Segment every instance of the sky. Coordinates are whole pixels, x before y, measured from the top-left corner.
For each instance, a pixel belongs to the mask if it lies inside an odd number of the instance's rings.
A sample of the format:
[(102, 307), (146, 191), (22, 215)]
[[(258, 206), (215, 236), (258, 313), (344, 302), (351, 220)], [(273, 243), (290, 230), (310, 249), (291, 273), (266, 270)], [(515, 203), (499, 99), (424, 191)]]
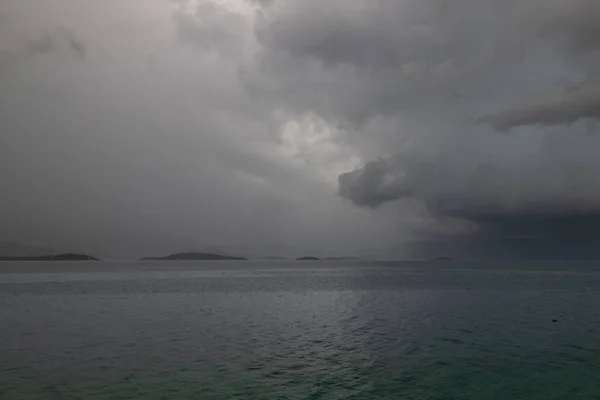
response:
[(214, 249), (253, 255), (362, 255), (381, 258), (424, 258), (442, 256), (504, 258), (584, 258), (600, 256), (600, 133), (600, 1), (591, 0), (106, 0), (97, 3), (74, 0), (0, 0), (0, 241), (15, 241), (109, 257), (131, 257), (180, 251)]

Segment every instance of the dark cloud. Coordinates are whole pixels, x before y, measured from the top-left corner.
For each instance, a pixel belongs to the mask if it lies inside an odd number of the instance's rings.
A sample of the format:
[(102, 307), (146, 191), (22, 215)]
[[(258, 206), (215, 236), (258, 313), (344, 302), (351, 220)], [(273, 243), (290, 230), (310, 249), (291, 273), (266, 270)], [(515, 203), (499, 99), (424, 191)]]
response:
[[(269, 23), (271, 39), (262, 42), (278, 51), (286, 51), (300, 61), (307, 58), (320, 61), (327, 71), (350, 71), (343, 83), (339, 73), (331, 80), (356, 87), (356, 97), (337, 95), (335, 88), (322, 95), (327, 98), (335, 116), (353, 122), (365, 135), (369, 135), (369, 122), (381, 115), (396, 115), (403, 122), (388, 127), (397, 131), (381, 136), (372, 133), (371, 139), (382, 144), (382, 153), (389, 155), (339, 176), (339, 193), (361, 207), (377, 208), (387, 203), (397, 203), (398, 212), (405, 213), (408, 203), (420, 203), (440, 226), (449, 219), (466, 221), (478, 233), (462, 234), (461, 243), (491, 252), (496, 248), (519, 253), (521, 247), (567, 243), (563, 247), (573, 247), (576, 242), (595, 243), (600, 212), (599, 168), (594, 153), (600, 149), (600, 139), (586, 137), (579, 121), (598, 118), (597, 63), (598, 48), (594, 33), (600, 21), (597, 1), (556, 1), (495, 2), (382, 2), (369, 6), (342, 9), (330, 4), (322, 6), (307, 2), (295, 7), (279, 21)], [(473, 117), (501, 131), (522, 127), (519, 138), (496, 137), (484, 127), (469, 124)], [(538, 96), (541, 100), (524, 104), (524, 99)], [(375, 87), (379, 98), (369, 96), (369, 89)], [(565, 81), (575, 88), (563, 90)], [(386, 96), (386, 88), (395, 91), (394, 95)], [(434, 227), (428, 226), (432, 236), (437, 237)], [(492, 116), (478, 119), (478, 113)], [(394, 135), (407, 140), (394, 141)]]
[(514, 102), (518, 104), (482, 120), (490, 124), (497, 130), (506, 131), (520, 126), (531, 125), (568, 125), (584, 119), (597, 119), (600, 115), (600, 93), (598, 89), (598, 68), (600, 64), (600, 4), (594, 1), (578, 0), (572, 2), (558, 1), (548, 2), (538, 9), (538, 16), (532, 19), (535, 30), (534, 41), (529, 42), (533, 52), (537, 48), (550, 45), (559, 56), (559, 60), (574, 68), (580, 74), (577, 84), (564, 89), (557, 85), (548, 92), (537, 94), (537, 100), (524, 103), (519, 98)]
[[(539, 257), (544, 246), (549, 257), (575, 256), (569, 248), (585, 246), (596, 248), (600, 240), (600, 206), (599, 163), (592, 158), (599, 145), (596, 137), (579, 140), (557, 136), (544, 145), (537, 154), (502, 154), (503, 158), (497, 160), (488, 150), (479, 156), (465, 155), (462, 160), (455, 159), (461, 154), (453, 154), (442, 157), (419, 158), (412, 154), (369, 163), (363, 167), (340, 176), (340, 194), (362, 207), (378, 208), (387, 203), (408, 199), (423, 205), (431, 218), (441, 224), (448, 220), (461, 221), (470, 224), (469, 229), (443, 233), (424, 225), (420, 231), (426, 238), (447, 241), (463, 248), (495, 255), (519, 254)], [(521, 246), (535, 245), (536, 251), (522, 253)], [(589, 249), (586, 257), (600, 254)], [(592, 146), (585, 151), (585, 145)], [(510, 245), (516, 247), (509, 251)]]
[[(0, 63), (20, 67), (2, 69), (0, 96), (0, 126), (4, 142), (0, 149), (0, 177), (7, 194), (0, 201), (6, 216), (0, 236), (64, 248), (66, 242), (124, 253), (127, 248), (180, 250), (176, 246), (257, 246), (352, 249), (388, 245), (405, 250), (399, 243), (419, 239), (428, 250), (432, 243), (482, 254), (541, 254), (545, 244), (569, 243), (570, 254), (595, 237), (600, 198), (600, 135), (592, 135), (598, 115), (598, 86), (600, 6), (596, 0), (253, 0), (144, 0), (96, 2), (84, 10), (76, 0), (55, 0), (42, 7), (33, 0), (8, 0), (5, 14), (13, 16), (10, 29), (0, 25)], [(86, 63), (71, 63), (67, 57), (44, 56), (50, 53), (86, 58)], [(127, 29), (114, 29), (126, 20)], [(496, 131), (513, 130), (511, 136)]]
[(372, 208), (376, 208), (384, 203), (411, 196), (418, 190), (417, 186), (425, 181), (427, 176), (431, 171), (431, 166), (412, 157), (404, 158), (398, 156), (388, 160), (382, 159), (368, 163), (361, 168), (339, 175), (339, 194), (350, 199), (356, 204)]
[(481, 122), (488, 123), (496, 129), (500, 131), (507, 131), (513, 128), (526, 125), (559, 125), (572, 124), (583, 119), (596, 119), (600, 118), (600, 90), (596, 87), (584, 83), (583, 87), (561, 92), (557, 95), (549, 96), (540, 102), (505, 111), (499, 114), (489, 117), (481, 119)]
[(559, 49), (571, 56), (593, 53), (597, 54), (600, 49), (600, 28), (598, 23), (600, 22), (600, 4), (592, 0), (575, 0), (570, 2), (556, 1), (541, 3), (541, 35), (557, 42), (559, 46)]
[[(313, 108), (360, 125), (379, 115), (395, 115), (408, 108), (424, 109), (434, 104), (442, 106), (452, 98), (468, 96), (490, 105), (504, 94), (498, 83), (513, 80), (512, 104), (522, 102), (522, 96), (533, 96), (536, 83), (524, 83), (524, 87), (518, 88), (519, 70), (549, 70), (562, 64), (571, 69), (565, 76), (579, 74), (586, 76), (596, 71), (594, 57), (597, 52), (593, 31), (598, 25), (598, 5), (592, 1), (580, 0), (574, 2), (530, 0), (526, 1), (464, 0), (451, 2), (446, 0), (361, 2), (357, 1), (291, 1), (284, 1), (257, 24), (257, 34), (266, 51), (264, 60), (266, 71), (283, 91), (292, 81), (292, 76), (304, 83), (306, 90), (291, 94), (279, 93), (285, 100), (294, 102), (293, 107)], [(539, 88), (547, 89), (553, 82), (546, 81)], [(308, 87), (314, 95), (308, 96)]]
[[(449, 7), (436, 1), (416, 2), (381, 1), (377, 2), (345, 1), (320, 2), (314, 1), (283, 1), (256, 24), (257, 37), (265, 50), (260, 54), (262, 72), (272, 84), (266, 86), (261, 83), (260, 90), (277, 90), (268, 94), (280, 97), (296, 110), (309, 109), (329, 118), (345, 120), (359, 129), (370, 120), (379, 115), (392, 116), (407, 108), (418, 108), (436, 101), (433, 97), (441, 90), (454, 94), (470, 75), (492, 65), (486, 49), (493, 41), (489, 33), (500, 24), (501, 14), (496, 14), (498, 21), (481, 18), (476, 27), (482, 31), (476, 36), (463, 26), (469, 18), (468, 7)], [(475, 1), (468, 4), (477, 7)]]

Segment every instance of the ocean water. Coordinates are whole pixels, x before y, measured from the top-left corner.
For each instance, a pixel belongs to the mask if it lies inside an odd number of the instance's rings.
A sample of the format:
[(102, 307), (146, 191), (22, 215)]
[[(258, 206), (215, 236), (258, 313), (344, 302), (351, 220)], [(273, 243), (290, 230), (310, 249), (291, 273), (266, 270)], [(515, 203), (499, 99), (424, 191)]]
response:
[(0, 399), (446, 399), (600, 399), (600, 264), (564, 262), (542, 263), (468, 263), (228, 262), (78, 263), (0, 263)]

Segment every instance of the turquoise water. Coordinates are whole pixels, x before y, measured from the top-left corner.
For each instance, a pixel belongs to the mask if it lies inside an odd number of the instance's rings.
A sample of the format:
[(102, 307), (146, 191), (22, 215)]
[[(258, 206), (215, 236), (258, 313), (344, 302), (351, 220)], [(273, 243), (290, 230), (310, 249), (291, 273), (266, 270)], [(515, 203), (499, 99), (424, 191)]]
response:
[(600, 399), (600, 264), (588, 263), (328, 263), (269, 262), (265, 263), (136, 263), (0, 264), (0, 399), (456, 399)]

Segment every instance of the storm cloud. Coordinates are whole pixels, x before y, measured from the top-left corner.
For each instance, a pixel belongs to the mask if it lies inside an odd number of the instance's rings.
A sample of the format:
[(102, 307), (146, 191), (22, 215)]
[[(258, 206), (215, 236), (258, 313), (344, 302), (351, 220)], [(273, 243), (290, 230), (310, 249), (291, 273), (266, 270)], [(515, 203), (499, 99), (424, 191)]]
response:
[[(378, 57), (374, 54), (366, 58), (377, 63), (368, 66), (382, 72), (411, 61), (414, 75), (406, 75), (397, 67), (396, 81), (415, 91), (406, 104), (400, 95), (395, 98), (396, 115), (407, 114), (407, 119), (418, 113), (447, 124), (435, 135), (427, 122), (418, 121), (412, 132), (397, 131), (398, 136), (408, 136), (407, 143), (397, 147), (397, 154), (366, 163), (363, 167), (343, 174), (339, 178), (339, 193), (359, 206), (378, 208), (386, 203), (397, 202), (399, 208), (406, 208), (407, 199), (422, 205), (432, 217), (441, 223), (449, 218), (465, 221), (471, 230), (457, 232), (450, 241), (461, 238), (475, 247), (492, 248), (495, 242), (505, 252), (526, 248), (552, 247), (573, 248), (574, 243), (598, 244), (600, 205), (599, 167), (596, 157), (600, 143), (596, 136), (585, 136), (596, 132), (598, 115), (597, 66), (598, 44), (593, 33), (599, 22), (598, 4), (594, 2), (527, 2), (521, 3), (484, 1), (470, 7), (464, 2), (450, 4), (445, 2), (406, 2), (403, 17), (418, 9), (424, 25), (412, 24), (428, 34), (428, 40), (408, 39), (417, 51), (392, 38), (398, 34), (390, 23), (387, 38), (399, 45), (394, 57)], [(312, 57), (322, 57), (323, 63), (344, 62), (360, 68), (364, 65), (365, 55), (357, 51), (354, 58), (305, 44), (299, 48)], [(521, 137), (498, 137), (481, 125), (482, 121), (501, 132), (524, 127), (512, 133)], [(387, 29), (382, 16), (374, 26), (379, 35)], [(491, 15), (506, 26), (502, 29), (493, 23), (481, 25)], [(473, 118), (474, 113), (487, 113), (486, 109), (499, 110), (487, 117)], [(487, 53), (477, 40), (482, 39), (493, 51)], [(589, 256), (580, 246), (576, 247), (581, 256)], [(402, 29), (411, 31), (411, 23), (403, 25)], [(525, 99), (538, 96), (538, 100), (527, 103)], [(424, 96), (429, 104), (421, 103), (418, 96)], [(393, 14), (381, 6), (382, 15)], [(364, 41), (374, 35), (364, 32)], [(402, 51), (409, 51), (413, 57), (404, 56)], [(407, 19), (413, 23), (419, 19), (412, 16)], [(386, 46), (387, 40), (373, 40)], [(431, 41), (443, 36), (444, 42)]]
[(77, 0), (8, 0), (0, 6), (0, 60), (0, 177), (3, 184), (1, 239), (112, 255), (140, 255), (218, 246), (248, 253), (345, 253), (408, 257), (411, 243), (431, 243), (464, 249), (464, 253), (521, 255), (521, 249), (537, 249), (536, 258), (546, 247), (564, 243), (560, 256), (584, 253), (581, 243), (594, 248), (600, 212), (599, 118), (600, 6), (596, 0), (268, 0), (103, 1), (82, 7)]
[(600, 88), (591, 86), (588, 82), (583, 87), (564, 91), (557, 94), (553, 94), (535, 103), (518, 107), (487, 118), (483, 118), (481, 122), (488, 123), (496, 129), (500, 131), (507, 131), (513, 128), (526, 125), (569, 125), (581, 120), (590, 119), (594, 120), (600, 118)]

